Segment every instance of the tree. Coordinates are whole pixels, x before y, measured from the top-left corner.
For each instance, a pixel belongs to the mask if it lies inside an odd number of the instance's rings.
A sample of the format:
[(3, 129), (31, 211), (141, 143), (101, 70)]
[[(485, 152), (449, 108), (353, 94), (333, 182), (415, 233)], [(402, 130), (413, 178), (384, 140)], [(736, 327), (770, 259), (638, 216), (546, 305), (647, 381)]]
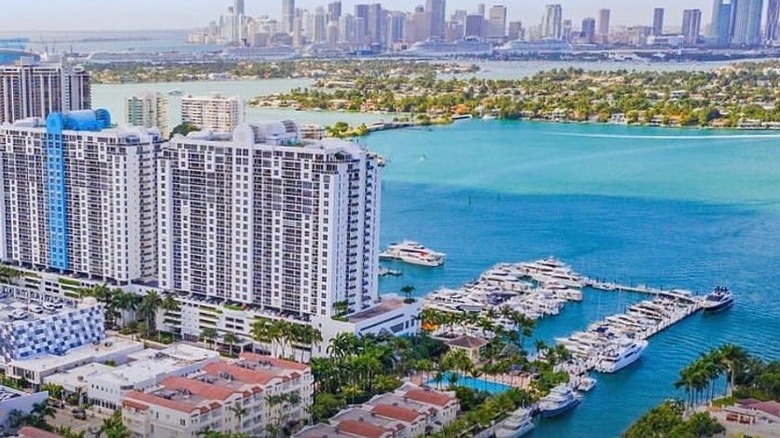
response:
[(57, 400), (60, 404), (62, 402), (62, 398), (64, 394), (64, 389), (61, 385), (50, 383), (46, 383), (42, 385), (41, 390), (48, 392), (50, 400), (51, 399)]
[(179, 125), (173, 128), (171, 132), (171, 138), (178, 134), (186, 137), (189, 133), (199, 131), (198, 126), (190, 122), (184, 122)]
[(201, 330), (201, 332), (199, 336), (199, 340), (207, 344), (207, 345), (212, 344), (213, 345), (218, 335), (216, 328), (206, 327)]
[(415, 290), (415, 287), (411, 285), (406, 285), (401, 288), (401, 292), (403, 293), (405, 298), (404, 302), (408, 304), (413, 303), (415, 301), (412, 295)]
[(235, 402), (230, 408), (231, 413), (235, 416), (237, 423), (237, 431), (242, 429), (242, 420), (245, 415), (247, 415), (248, 411), (245, 407), (238, 402)]
[(131, 434), (128, 428), (123, 424), (122, 418), (121, 409), (117, 409), (109, 418), (104, 419), (99, 430), (103, 434), (108, 438), (129, 438)]
[(157, 311), (161, 308), (163, 301), (159, 294), (155, 291), (151, 291), (142, 297), (142, 298), (137, 310), (138, 317), (145, 321), (148, 328), (149, 333), (152, 334), (156, 333), (156, 323)]
[(7, 284), (12, 284), (16, 282), (21, 275), (21, 271), (18, 270), (6, 265), (0, 265), (0, 283)]
[[(253, 322), (250, 329), (253, 340), (268, 346), (273, 350), (273, 341), (272, 333), (273, 321), (265, 318), (260, 318)], [(273, 356), (275, 351), (270, 351)]]
[(227, 332), (223, 337), (223, 343), (228, 345), (229, 346), (230, 356), (234, 355), (234, 346), (239, 342), (239, 338), (233, 333), (231, 332)]

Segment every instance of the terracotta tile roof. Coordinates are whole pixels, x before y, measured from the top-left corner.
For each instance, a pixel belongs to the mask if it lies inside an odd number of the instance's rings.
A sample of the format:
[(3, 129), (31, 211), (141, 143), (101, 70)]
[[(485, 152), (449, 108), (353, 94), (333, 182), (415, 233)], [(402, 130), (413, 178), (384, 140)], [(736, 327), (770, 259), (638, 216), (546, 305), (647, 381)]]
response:
[(193, 379), (182, 377), (169, 377), (162, 382), (162, 386), (169, 390), (174, 390), (185, 389), (208, 400), (226, 400), (234, 393), (231, 389)]
[(421, 413), (408, 409), (402, 407), (384, 404), (380, 404), (373, 407), (372, 412), (380, 416), (394, 419), (406, 422), (411, 423), (424, 415)]
[(468, 335), (464, 335), (446, 342), (447, 345), (452, 346), (463, 348), (471, 349), (475, 349), (480, 348), (487, 345), (487, 341), (483, 339), (476, 337)]
[(392, 431), (366, 422), (351, 420), (344, 420), (339, 422), (338, 429), (344, 432), (366, 438), (384, 438), (388, 433), (392, 435)]
[(19, 429), (19, 436), (23, 438), (63, 438), (62, 435), (57, 434), (33, 427), (26, 426)]
[(454, 400), (454, 398), (434, 390), (413, 389), (406, 392), (404, 395), (410, 399), (420, 402), (444, 407)]
[(170, 409), (186, 413), (191, 413), (199, 408), (191, 404), (175, 400), (170, 400), (156, 396), (150, 393), (146, 393), (138, 391), (134, 391), (125, 396), (125, 402), (132, 400), (139, 401), (146, 404), (164, 407)]
[(127, 406), (140, 410), (145, 410), (149, 409), (149, 406), (145, 404), (136, 402), (132, 400), (126, 399), (122, 401), (123, 405), (123, 406)]
[(245, 383), (266, 385), (276, 378), (284, 379), (282, 377), (272, 373), (244, 368), (235, 365), (222, 362), (213, 362), (203, 366), (203, 371), (211, 375), (218, 376), (222, 373), (228, 373), (235, 379)]
[(270, 362), (273, 366), (290, 370), (304, 371), (309, 367), (303, 364), (297, 362), (280, 359), (249, 352), (243, 352), (238, 356), (242, 359), (249, 361), (258, 362), (263, 361)]

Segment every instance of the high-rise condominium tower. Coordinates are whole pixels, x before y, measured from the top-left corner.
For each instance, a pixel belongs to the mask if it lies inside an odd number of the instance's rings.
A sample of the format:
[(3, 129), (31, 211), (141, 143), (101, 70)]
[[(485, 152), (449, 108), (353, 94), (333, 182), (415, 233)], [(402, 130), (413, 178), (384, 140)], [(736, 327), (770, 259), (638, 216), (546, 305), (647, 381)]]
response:
[(430, 36), (434, 38), (444, 38), (445, 34), (446, 10), (446, 0), (426, 0), (425, 11), (430, 13)]
[(546, 10), (545, 19), (543, 25), (543, 34), (544, 38), (560, 40), (562, 37), (562, 8), (560, 4), (551, 4), (546, 6)]
[(50, 64), (27, 60), (22, 60), (18, 65), (0, 66), (0, 124), (32, 117), (46, 118), (49, 113), (56, 112), (87, 109), (91, 108), (90, 76), (82, 67), (74, 66), (67, 62)]
[(760, 36), (763, 0), (738, 0), (735, 4), (732, 0), (733, 26), (731, 44), (735, 46), (755, 46), (760, 44), (761, 40)]
[(170, 134), (169, 109), (169, 102), (168, 97), (160, 93), (143, 92), (126, 99), (125, 106), (126, 121), (129, 125), (148, 128), (159, 128), (162, 134), (166, 139)]
[(682, 33), (685, 38), (685, 42), (688, 44), (695, 44), (699, 38), (701, 25), (701, 10), (697, 9), (687, 9), (683, 11)]
[(378, 237), (380, 184), (378, 166), (374, 157), (353, 142), (329, 141), (308, 145), (300, 143), (299, 128), (293, 121), (239, 125), (231, 137), (222, 134), (200, 133), (173, 139), (165, 150), (159, 168), (160, 287), (255, 305), (263, 310), (301, 317), (334, 315), (334, 303), (343, 302), (353, 311), (370, 307), (377, 298)]
[(294, 30), (295, 26), (295, 20), (296, 16), (295, 7), (295, 0), (282, 0), (282, 32), (292, 34)]
[(772, 43), (780, 40), (780, 0), (768, 0), (766, 32), (766, 41)]
[(3, 201), (0, 205), (0, 258), (4, 262), (35, 270), (52, 270), (83, 275), (101, 281), (125, 285), (136, 280), (150, 280), (156, 276), (157, 263), (156, 200), (156, 157), (163, 139), (158, 131), (141, 128), (109, 128), (112, 119), (106, 110), (51, 113), (45, 122), (39, 118), (20, 120), (11, 125), (0, 126), (0, 138), (8, 138), (10, 146), (0, 150), (0, 191)]
[(653, 35), (658, 36), (663, 34), (664, 22), (664, 15), (665, 11), (664, 8), (655, 8), (654, 10), (652, 32), (653, 30)]
[(182, 98), (181, 118), (183, 123), (191, 123), (202, 129), (209, 129), (221, 132), (229, 133), (244, 120), (244, 104), (243, 100), (237, 97), (227, 97), (216, 93), (209, 96), (186, 96)]

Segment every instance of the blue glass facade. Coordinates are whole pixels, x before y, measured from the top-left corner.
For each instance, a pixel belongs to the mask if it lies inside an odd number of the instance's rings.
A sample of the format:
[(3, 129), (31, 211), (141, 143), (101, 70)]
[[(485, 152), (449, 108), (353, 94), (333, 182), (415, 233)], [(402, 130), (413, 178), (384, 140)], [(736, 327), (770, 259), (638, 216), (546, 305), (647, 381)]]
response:
[(67, 222), (68, 212), (67, 205), (66, 156), (63, 135), (63, 131), (99, 131), (109, 127), (111, 123), (111, 118), (108, 111), (101, 109), (63, 113), (51, 113), (47, 119), (46, 152), (49, 219), (50, 267), (62, 270), (68, 270), (68, 241)]

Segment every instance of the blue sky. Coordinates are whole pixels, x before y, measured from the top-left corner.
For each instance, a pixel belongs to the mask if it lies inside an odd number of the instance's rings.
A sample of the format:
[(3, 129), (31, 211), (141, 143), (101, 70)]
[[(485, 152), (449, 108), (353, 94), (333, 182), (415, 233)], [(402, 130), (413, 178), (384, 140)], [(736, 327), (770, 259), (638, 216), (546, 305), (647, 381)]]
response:
[[(231, 4), (231, 0), (0, 0), (0, 31), (97, 30), (176, 29), (203, 26), (216, 17)], [(612, 9), (612, 24), (650, 24), (654, 7), (663, 7), (667, 9), (666, 23), (672, 25), (679, 26), (683, 8), (700, 8), (704, 16), (702, 25), (709, 23), (712, 0), (495, 0), (485, 2), (488, 6), (494, 3), (508, 4), (510, 18), (528, 23), (539, 23), (546, 3), (559, 3), (563, 6), (565, 17), (578, 21), (587, 16), (596, 16), (599, 8), (605, 7)], [(253, 15), (267, 14), (278, 16), (281, 10), (281, 0), (245, 0), (247, 12)], [(391, 9), (410, 10), (425, 0), (379, 0)], [(475, 10), (478, 0), (447, 0), (448, 14), (455, 9)], [(330, 0), (297, 0), (297, 7), (310, 8), (325, 4)], [(343, 0), (345, 9), (350, 11), (355, 3), (373, 3), (377, 0)]]

